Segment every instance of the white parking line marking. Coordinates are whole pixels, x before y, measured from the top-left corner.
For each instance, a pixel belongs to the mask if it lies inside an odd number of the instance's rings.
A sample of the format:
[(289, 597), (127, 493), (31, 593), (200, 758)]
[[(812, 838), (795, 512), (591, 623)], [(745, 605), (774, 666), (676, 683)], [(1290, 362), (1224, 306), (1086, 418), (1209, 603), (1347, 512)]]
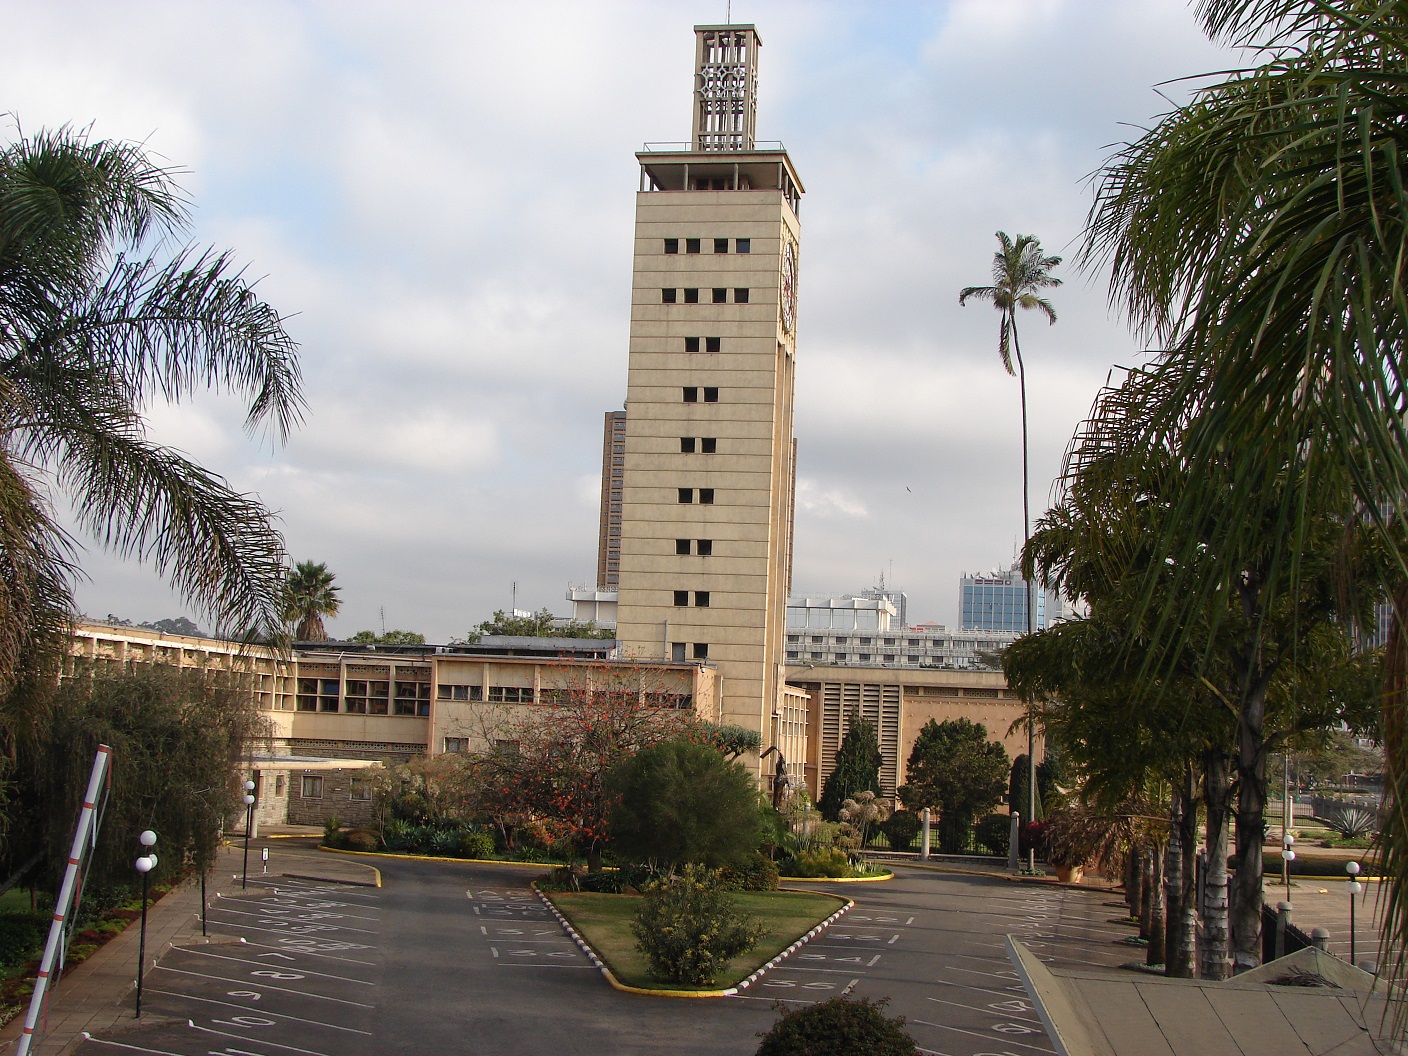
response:
[[(982, 1015), (991, 1015), (992, 1005), (979, 1006), (950, 1001), (927, 996), (926, 1000), (937, 1003), (965, 1009), (976, 1012)], [(1040, 1022), (1034, 1017), (1027, 1018), (1017, 1015), (1009, 1011), (1005, 1011), (1006, 1015), (1014, 1019), (1023, 1019), (1027, 1022), (1034, 1023)], [(1028, 1007), (1025, 1011), (1033, 1011)]]
[[(276, 986), (261, 980), (252, 985), (258, 986), (263, 990), (271, 990), (294, 994), (304, 997), (351, 1005), (374, 1010), (375, 1005), (327, 996)], [(192, 976), (239, 985), (247, 985), (244, 980), (224, 978), (158, 964), (154, 967), (158, 970)], [(249, 973), (254, 976), (260, 973)]]
[(106, 1045), (131, 1051), (155, 1054), (159, 1056), (181, 1056), (181, 1054), (170, 1053), (165, 1050), (159, 1050), (111, 1041), (95, 1037), (87, 1032), (83, 1032), (83, 1036), (86, 1041), (97, 1044)]
[[(259, 1044), (307, 1054), (307, 1056), (330, 1056), (330, 1054), (282, 1044), (264, 1039), (258, 1039)], [(235, 1039), (243, 1042), (250, 1040), (245, 1036), (231, 1034), (195, 1024), (192, 1020), (188, 1020), (188, 1027), (195, 1030), (220, 1036)]]
[[(372, 1036), (371, 1032), (339, 1025), (326, 1023), (281, 1013), (271, 1012), (266, 1012), (263, 1014), (321, 1027), (368, 1036)], [(176, 994), (151, 988), (149, 992), (179, 999), (219, 1005), (236, 1009), (243, 1012), (250, 1010), (245, 1006), (239, 1005), (214, 999), (199, 997), (187, 994)]]
[[(180, 947), (172, 947), (184, 952), (233, 962), (259, 968), (267, 967), (267, 962), (261, 960), (251, 961), (240, 958), (211, 953), (198, 949), (187, 949)], [(376, 987), (376, 983), (371, 981), (317, 972), (304, 968), (299, 968), (301, 974)], [(276, 957), (290, 961), (295, 959), (282, 954), (258, 954), (259, 958)]]
[(986, 1035), (945, 1024), (934, 1023), (917, 1019), (912, 1019), (908, 1021), (968, 1035), (979, 1038), (985, 1041), (994, 1042), (1004, 1045), (1014, 1045), (1037, 1052), (1048, 1053), (1056, 1052), (1049, 1047), (1037, 1046), (1011, 1040), (994, 1038)]
[(868, 962), (867, 967), (872, 967), (880, 960), (882, 956), (881, 954), (877, 954)]

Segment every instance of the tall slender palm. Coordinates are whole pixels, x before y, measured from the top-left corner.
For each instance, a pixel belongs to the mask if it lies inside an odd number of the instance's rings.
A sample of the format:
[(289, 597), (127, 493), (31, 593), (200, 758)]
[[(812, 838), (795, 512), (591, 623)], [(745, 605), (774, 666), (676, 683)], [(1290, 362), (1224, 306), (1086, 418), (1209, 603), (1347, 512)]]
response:
[[(1046, 316), (1049, 325), (1056, 321), (1056, 313), (1050, 302), (1039, 295), (1039, 291), (1061, 285), (1061, 280), (1050, 275), (1050, 270), (1061, 263), (1061, 258), (1044, 254), (1038, 237), (1021, 234), (1014, 240), (1002, 230), (995, 233), (1001, 247), (992, 262), (992, 285), (967, 287), (960, 292), (961, 307), (970, 298), (990, 301), (1000, 314), (999, 355), (1009, 375), (1015, 374), (1019, 381), (1022, 435), (1022, 483), (1024, 526), (1024, 549), (1030, 540), (1028, 421), (1024, 361), (1021, 353), (1017, 321), (1017, 310), (1034, 310)], [(1029, 740), (1028, 749), (1029, 777), (1028, 820), (1036, 816), (1035, 715), (1028, 714)], [(1035, 598), (1030, 581), (1027, 587), (1027, 633), (1035, 631)], [(1029, 853), (1028, 868), (1034, 868), (1034, 850)]]
[(284, 618), (287, 623), (295, 624), (294, 639), (300, 641), (328, 641), (328, 636), (321, 618), (335, 616), (340, 610), (339, 588), (334, 583), (335, 576), (324, 563), (304, 561), (298, 563), (288, 575)]
[[(60, 649), (71, 612), (76, 546), (52, 511), (51, 490), (67, 496), (81, 528), (116, 554), (149, 561), (223, 631), (241, 633), (275, 628), (280, 614), (284, 546), (261, 503), (195, 463), (147, 439), (143, 410), (153, 399), (181, 400), (204, 388), (231, 391), (248, 399), (247, 429), (267, 428), (280, 441), (300, 419), (302, 405), (296, 347), (277, 312), (259, 299), (226, 254), (178, 245), (187, 227), (186, 205), (171, 171), (153, 164), (140, 147), (63, 128), (0, 141), (0, 697), (11, 693), (47, 646)], [(13, 732), (0, 718), (0, 738)]]

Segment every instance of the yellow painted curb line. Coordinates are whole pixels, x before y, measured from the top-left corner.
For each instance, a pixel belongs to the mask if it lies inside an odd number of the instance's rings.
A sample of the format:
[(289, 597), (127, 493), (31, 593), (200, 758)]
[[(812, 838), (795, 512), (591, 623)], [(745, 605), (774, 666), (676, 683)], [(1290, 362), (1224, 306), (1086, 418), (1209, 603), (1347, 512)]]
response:
[(880, 882), (893, 879), (895, 875), (892, 871), (882, 875), (855, 877), (832, 878), (826, 877), (797, 877), (779, 876), (779, 883), (807, 882), (824, 883), (846, 883), (869, 882)]
[(749, 985), (855, 906), (854, 900), (837, 895), (827, 895), (842, 900), (845, 904), (733, 987), (715, 990), (670, 990), (634, 987), (620, 982), (601, 957), (534, 881), (530, 886), (613, 988), (619, 991), (638, 995), (694, 999), (731, 997)]
[(443, 856), (429, 856), (405, 854), (390, 852), (364, 852), (347, 849), (329, 847), (319, 844), (317, 849), (325, 852), (361, 856), (368, 856), (393, 859), (462, 864), (481, 864), (524, 867), (539, 869), (549, 869), (558, 867), (553, 863), (508, 862), (510, 861), (454, 858)]

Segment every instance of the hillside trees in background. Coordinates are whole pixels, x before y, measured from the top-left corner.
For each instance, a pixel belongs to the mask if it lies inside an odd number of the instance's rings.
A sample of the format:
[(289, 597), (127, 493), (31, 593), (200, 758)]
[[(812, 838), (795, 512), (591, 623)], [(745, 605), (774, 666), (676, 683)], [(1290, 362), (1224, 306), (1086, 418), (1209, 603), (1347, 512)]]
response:
[(844, 802), (865, 791), (879, 792), (879, 770), (883, 760), (875, 724), (868, 720), (853, 716), (837, 751), (833, 769), (823, 786), (818, 808), (827, 821), (839, 821), (839, 813)]
[(354, 643), (375, 645), (404, 646), (424, 645), (427, 641), (422, 633), (399, 629), (394, 629), (378, 633), (371, 630), (358, 631), (347, 640)]
[(615, 639), (615, 632), (609, 629), (597, 628), (593, 621), (559, 620), (546, 608), (526, 615), (497, 609), (491, 618), (480, 623), (463, 640), (455, 640), (451, 644), (475, 644), (484, 635), (540, 637)]

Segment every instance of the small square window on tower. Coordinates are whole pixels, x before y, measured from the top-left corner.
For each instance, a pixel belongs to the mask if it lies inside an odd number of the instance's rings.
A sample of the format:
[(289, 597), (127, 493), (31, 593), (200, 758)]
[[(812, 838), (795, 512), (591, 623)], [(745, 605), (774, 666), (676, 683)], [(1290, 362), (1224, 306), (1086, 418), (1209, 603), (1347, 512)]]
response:
[(738, 304), (745, 304), (749, 303), (750, 297), (750, 292), (748, 288), (735, 288), (734, 293), (734, 302)]
[(693, 659), (698, 660), (707, 660), (709, 655), (707, 643), (701, 643), (697, 642), (693, 644)]
[(698, 539), (696, 542), (696, 552), (698, 556), (712, 556), (712, 546), (713, 540), (709, 539)]
[(751, 239), (747, 238), (740, 238), (736, 240), (736, 252), (740, 254), (746, 254), (751, 252)]
[(697, 238), (686, 239), (686, 252), (690, 254), (697, 254), (701, 252), (701, 240)]
[(695, 591), (695, 607), (710, 607), (710, 591)]
[(717, 254), (727, 254), (729, 250), (729, 240), (726, 238), (714, 238), (714, 252)]
[(727, 303), (727, 288), (712, 288), (712, 303), (719, 304)]
[(677, 290), (673, 288), (662, 288), (661, 293), (661, 303), (673, 304), (677, 302)]
[(699, 292), (698, 288), (684, 288), (684, 303), (693, 304), (699, 303)]
[(678, 488), (678, 502), (681, 504), (689, 504), (693, 503), (693, 488)]
[(686, 661), (686, 643), (679, 642), (677, 643), (671, 643), (671, 660), (675, 662), (682, 662)]
[(680, 437), (680, 449), (681, 453), (694, 453), (696, 449), (696, 438), (692, 437)]
[(706, 337), (705, 342), (706, 353), (719, 353), (721, 350), (721, 337)]
[(700, 337), (684, 337), (685, 353), (698, 353), (700, 350)]
[(664, 253), (669, 254), (678, 254), (679, 250), (679, 238), (664, 238)]
[(698, 387), (682, 387), (683, 398), (683, 402), (688, 403), (694, 403), (699, 401), (699, 392)]
[(689, 603), (689, 591), (685, 590), (673, 590), (674, 606), (687, 606)]
[(704, 387), (703, 392), (703, 402), (710, 403), (717, 403), (719, 399), (719, 391), (718, 387)]
[(713, 504), (714, 500), (714, 489), (710, 488), (701, 488), (699, 491), (699, 500), (701, 504)]
[(675, 551), (676, 555), (690, 555), (690, 540), (687, 538), (675, 539)]
[(711, 454), (716, 453), (717, 447), (717, 438), (709, 437), (700, 438), (700, 449), (702, 453)]

